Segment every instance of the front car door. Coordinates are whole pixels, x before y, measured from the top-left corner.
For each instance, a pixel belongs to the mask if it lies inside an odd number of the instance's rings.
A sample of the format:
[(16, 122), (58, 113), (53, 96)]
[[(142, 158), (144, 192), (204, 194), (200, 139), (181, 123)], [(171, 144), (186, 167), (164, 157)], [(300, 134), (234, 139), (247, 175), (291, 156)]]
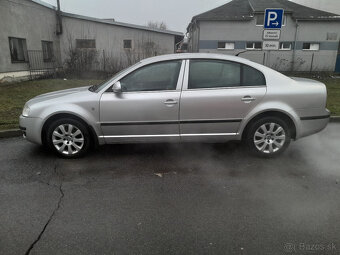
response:
[(103, 135), (107, 143), (150, 141), (179, 141), (179, 125), (178, 121), (179, 109), (179, 104), (185, 61), (179, 60), (172, 60), (170, 61), (158, 62), (142, 66), (123, 77), (120, 81), (122, 89), (122, 93), (114, 93), (110, 89), (102, 94), (100, 105), (100, 119)]
[(262, 99), (266, 92), (266, 83), (264, 75), (259, 71), (250, 66), (235, 62), (223, 60), (199, 59), (190, 59), (186, 67), (186, 71), (181, 98), (180, 113), (180, 130), (181, 140), (205, 140), (214, 141), (229, 140), (235, 138), (238, 134), (240, 124), (244, 118)]

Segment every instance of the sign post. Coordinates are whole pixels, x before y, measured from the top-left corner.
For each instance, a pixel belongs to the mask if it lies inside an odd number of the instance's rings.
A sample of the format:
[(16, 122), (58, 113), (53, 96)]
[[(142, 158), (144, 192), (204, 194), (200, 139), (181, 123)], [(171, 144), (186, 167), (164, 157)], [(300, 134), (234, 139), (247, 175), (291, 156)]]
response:
[[(268, 61), (269, 59), (269, 54), (271, 50), (279, 50), (279, 41), (281, 34), (281, 30), (283, 22), (284, 16), (284, 11), (283, 9), (271, 8), (267, 8), (265, 11), (264, 23), (263, 40), (262, 49), (268, 51), (267, 58)], [(266, 40), (270, 40), (271, 41), (266, 41)], [(278, 41), (273, 41), (276, 40)]]
[(279, 42), (277, 41), (264, 41), (263, 44), (263, 50), (278, 50), (279, 46)]
[(266, 40), (279, 40), (280, 38), (281, 30), (274, 30), (271, 29), (267, 30), (263, 30), (263, 39)]
[(281, 29), (283, 21), (284, 15), (284, 10), (282, 9), (266, 9), (265, 11), (264, 28), (267, 29)]

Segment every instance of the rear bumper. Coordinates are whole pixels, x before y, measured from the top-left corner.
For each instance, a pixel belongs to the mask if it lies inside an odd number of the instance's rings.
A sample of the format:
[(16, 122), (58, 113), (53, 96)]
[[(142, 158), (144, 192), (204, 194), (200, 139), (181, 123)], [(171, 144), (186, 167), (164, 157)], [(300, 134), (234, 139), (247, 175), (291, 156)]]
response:
[(23, 133), (24, 138), (25, 138), (29, 141), (38, 144), (42, 144), (41, 137), (41, 131), (42, 123), (42, 119), (38, 118), (25, 117), (21, 115), (19, 118), (19, 126), (20, 128)]
[(330, 118), (330, 113), (326, 108), (326, 110), (325, 114), (316, 116), (308, 116), (300, 117), (300, 130), (299, 134), (297, 138), (301, 138), (310, 135), (317, 133), (321, 131), (326, 127), (329, 122)]

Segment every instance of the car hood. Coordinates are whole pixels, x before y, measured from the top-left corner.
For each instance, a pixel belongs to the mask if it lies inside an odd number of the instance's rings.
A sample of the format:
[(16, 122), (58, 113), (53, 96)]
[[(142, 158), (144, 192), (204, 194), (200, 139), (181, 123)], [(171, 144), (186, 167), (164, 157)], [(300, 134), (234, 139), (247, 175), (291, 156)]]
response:
[(59, 98), (67, 95), (79, 93), (88, 90), (89, 86), (85, 86), (83, 87), (73, 88), (69, 89), (56, 91), (43, 94), (37, 96), (29, 100), (28, 104), (31, 104), (40, 102), (53, 99)]

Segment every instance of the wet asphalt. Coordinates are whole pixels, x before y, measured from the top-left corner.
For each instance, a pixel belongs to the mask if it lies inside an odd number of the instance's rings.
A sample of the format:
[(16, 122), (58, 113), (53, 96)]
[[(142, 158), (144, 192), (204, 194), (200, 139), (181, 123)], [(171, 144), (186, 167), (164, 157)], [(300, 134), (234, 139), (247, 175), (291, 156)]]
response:
[(73, 160), (61, 159), (47, 151), (20, 138), (0, 139), (0, 254), (252, 254), (340, 254), (340, 124), (332, 123), (321, 133), (293, 142), (285, 153), (274, 159), (262, 159), (250, 156), (239, 143), (215, 144), (156, 144), (103, 146), (84, 158)]

